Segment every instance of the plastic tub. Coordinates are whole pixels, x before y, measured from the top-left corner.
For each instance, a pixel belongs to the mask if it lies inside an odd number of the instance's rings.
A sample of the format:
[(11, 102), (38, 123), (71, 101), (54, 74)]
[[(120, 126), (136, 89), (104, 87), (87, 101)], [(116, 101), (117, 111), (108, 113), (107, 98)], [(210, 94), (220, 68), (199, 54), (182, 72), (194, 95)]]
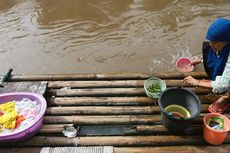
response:
[[(208, 113), (210, 114), (206, 114), (203, 119), (204, 124), (203, 131), (203, 136), (205, 140), (209, 143), (213, 145), (218, 145), (222, 144), (225, 140), (228, 134), (228, 132), (230, 129), (230, 120), (225, 116), (218, 113)], [(215, 130), (208, 125), (207, 122), (211, 117), (222, 117), (224, 120), (224, 130)]]
[(20, 130), (19, 131), (15, 131), (11, 133), (3, 134), (0, 135), (0, 142), (12, 142), (19, 141), (27, 139), (31, 137), (37, 133), (41, 127), (43, 123), (43, 117), (45, 113), (47, 106), (47, 104), (45, 98), (41, 95), (35, 93), (25, 92), (11, 92), (13, 93), (0, 94), (0, 104), (14, 100), (22, 100), (22, 98), (27, 98), (37, 102), (40, 103), (41, 107), (40, 111), (35, 120), (30, 124), (32, 125), (28, 127)]
[[(165, 90), (166, 90), (166, 85), (164, 81), (159, 78), (155, 77), (152, 77), (148, 79), (144, 82), (144, 88), (145, 92), (148, 97), (156, 99), (160, 97), (161, 93)], [(151, 85), (152, 87), (152, 85), (157, 86), (160, 88), (160, 92), (155, 93), (153, 92), (148, 91), (148, 89)]]
[(178, 118), (190, 118), (191, 116), (191, 115), (188, 110), (187, 110), (183, 107), (179, 105), (168, 105), (165, 109), (165, 111), (172, 115), (175, 119), (175, 117)]
[[(158, 103), (160, 107), (161, 113), (161, 119), (163, 124), (167, 129), (175, 134), (182, 134), (186, 133), (186, 130), (189, 126), (192, 120), (196, 118), (199, 114), (201, 110), (201, 104), (199, 99), (196, 95), (196, 94), (189, 90), (182, 88), (170, 88), (166, 90), (162, 93), (162, 94), (158, 100)], [(168, 113), (165, 109), (171, 105), (178, 105), (183, 107), (184, 108), (188, 111), (190, 115), (183, 119), (175, 117), (174, 117)]]

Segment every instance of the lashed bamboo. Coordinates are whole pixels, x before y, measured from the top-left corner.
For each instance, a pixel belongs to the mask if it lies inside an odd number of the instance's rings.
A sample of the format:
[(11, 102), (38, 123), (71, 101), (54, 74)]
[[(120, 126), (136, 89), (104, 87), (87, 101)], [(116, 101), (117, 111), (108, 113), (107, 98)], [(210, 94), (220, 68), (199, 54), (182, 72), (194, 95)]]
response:
[[(110, 95), (117, 96), (140, 96), (145, 95), (145, 92), (143, 88), (101, 88), (97, 89), (65, 89), (61, 90), (55, 89), (51, 90), (53, 89), (46, 91), (50, 94), (54, 96), (112, 96)], [(193, 87), (188, 89), (198, 94), (208, 94), (212, 92), (211, 89), (205, 88), (197, 88)]]
[[(201, 135), (202, 131), (203, 119), (204, 114), (200, 114), (192, 123), (192, 127), (186, 136), (172, 136), (162, 124), (159, 106), (155, 106), (157, 99), (152, 99), (147, 97), (144, 92), (143, 85), (144, 80), (154, 75), (137, 74), (91, 74), (69, 75), (42, 75), (20, 76), (13, 76), (11, 81), (45, 80), (52, 80), (49, 84), (49, 88), (48, 92), (51, 96), (47, 99), (49, 106), (47, 110), (43, 126), (38, 135), (27, 141), (20, 143), (7, 145), (4, 147), (18, 147), (71, 146), (87, 146), (102, 145), (125, 146), (130, 148), (122, 148), (115, 150), (119, 152), (140, 151), (155, 151), (155, 147), (164, 146), (168, 146), (179, 147), (178, 151), (184, 150), (183, 145), (206, 145)], [(199, 95), (202, 102), (202, 111), (207, 112), (208, 104), (217, 99), (220, 95), (204, 95), (210, 93), (211, 89), (201, 88), (197, 88), (183, 85), (182, 79), (189, 74), (175, 73), (163, 73), (155, 75), (165, 80), (168, 87), (179, 87), (183, 86)], [(70, 139), (63, 137), (61, 133), (64, 125), (70, 125), (73, 124), (78, 125), (83, 129), (88, 126), (96, 129), (105, 128), (111, 126), (111, 130), (116, 127), (121, 127), (120, 133), (86, 133), (79, 133), (79, 138)], [(205, 78), (204, 73), (190, 73), (197, 78)], [(134, 148), (132, 147), (143, 146), (143, 148)], [(229, 136), (226, 142), (229, 143)], [(75, 88), (77, 89), (70, 89), (67, 87)], [(54, 106), (63, 106), (61, 107), (52, 107)], [(147, 150), (144, 146), (148, 146)], [(200, 136), (193, 136), (198, 134)]]
[[(47, 108), (46, 114), (49, 115), (74, 115), (78, 114), (87, 115), (107, 115), (105, 114), (112, 115), (122, 115), (141, 114), (153, 114), (160, 113), (160, 109), (159, 106), (117, 106), (80, 106), (76, 107), (72, 106), (73, 107), (51, 107)], [(203, 104), (202, 107), (202, 112), (208, 112), (208, 104)]]

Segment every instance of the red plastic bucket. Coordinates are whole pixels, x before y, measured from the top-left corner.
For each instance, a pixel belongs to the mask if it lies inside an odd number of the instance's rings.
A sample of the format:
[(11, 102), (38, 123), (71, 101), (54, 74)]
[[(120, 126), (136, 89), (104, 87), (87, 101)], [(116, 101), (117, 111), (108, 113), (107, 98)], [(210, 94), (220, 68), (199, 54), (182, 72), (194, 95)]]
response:
[[(230, 120), (225, 116), (218, 113), (210, 113), (206, 115), (205, 115), (203, 119), (204, 125), (203, 132), (203, 136), (205, 140), (209, 143), (213, 145), (218, 145), (222, 144), (225, 140), (228, 134), (228, 132), (230, 129)], [(207, 122), (208, 122), (209, 119), (213, 117), (220, 117), (224, 119), (224, 129), (222, 130), (216, 130), (210, 127)]]

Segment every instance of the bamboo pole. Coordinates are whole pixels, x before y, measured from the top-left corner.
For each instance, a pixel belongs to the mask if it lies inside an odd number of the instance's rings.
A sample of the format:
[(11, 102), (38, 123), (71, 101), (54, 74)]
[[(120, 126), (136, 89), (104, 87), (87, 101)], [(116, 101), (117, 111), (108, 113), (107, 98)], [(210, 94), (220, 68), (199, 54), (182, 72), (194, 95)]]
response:
[(152, 147), (114, 147), (114, 153), (212, 153), (216, 152), (221, 153), (225, 153), (229, 152), (230, 148), (230, 145), (213, 146), (203, 145), (199, 146), (191, 145), (188, 145), (184, 146), (170, 146)]
[(41, 147), (35, 148), (36, 147), (28, 148), (30, 147), (25, 147), (21, 148), (23, 147), (17, 148), (12, 147), (8, 148), (2, 148), (0, 149), (0, 153), (41, 153), (39, 152), (43, 149)]
[(79, 145), (82, 146), (100, 145), (117, 146), (147, 146), (145, 145), (152, 146), (163, 146), (168, 145), (166, 146), (179, 145), (197, 145), (206, 144), (202, 137), (203, 136), (124, 136), (111, 136), (109, 137), (80, 137), (79, 140)]
[(214, 102), (215, 101), (220, 98), (221, 95), (207, 94), (209, 95), (198, 95), (200, 100), (202, 103), (203, 104), (210, 104)]
[[(86, 88), (86, 87), (90, 88), (97, 87), (97, 88), (102, 87), (143, 87), (144, 83), (145, 80), (112, 80), (108, 81), (49, 81), (48, 86), (48, 88), (62, 88), (66, 87), (77, 88)], [(183, 80), (182, 79), (178, 80), (168, 80), (166, 79), (164, 80), (168, 88), (169, 87), (181, 87), (181, 86), (186, 87), (190, 87), (192, 86), (183, 84)]]
[(160, 111), (159, 107), (153, 106), (132, 106), (133, 107), (127, 106), (80, 106), (78, 107), (51, 107), (47, 109), (46, 114), (49, 115), (74, 115), (78, 114), (87, 115), (107, 115), (105, 114), (112, 115), (117, 115), (136, 114), (150, 114), (159, 113)]
[[(81, 115), (61, 116), (45, 116), (44, 121), (44, 123), (53, 124), (68, 124), (87, 125), (125, 125), (132, 124), (130, 125), (137, 124), (159, 124), (157, 123), (161, 122), (161, 115), (155, 114), (151, 115), (99, 115), (101, 116), (95, 115)], [(192, 123), (202, 123), (204, 114), (200, 114), (197, 118), (192, 121)]]
[[(36, 136), (34, 137), (28, 141), (26, 141), (18, 143), (11, 143), (7, 145), (3, 144), (1, 145), (7, 147), (11, 146), (18, 147), (37, 147), (68, 146), (120, 146), (125, 146), (129, 147), (140, 146), (173, 146), (194, 145), (204, 145), (208, 144), (204, 141), (202, 136), (112, 136), (106, 137), (108, 136), (88, 137), (80, 137), (69, 139), (70, 138), (60, 137), (50, 137), (40, 136)], [(230, 143), (230, 138), (228, 135), (226, 142), (226, 143)]]
[(129, 115), (125, 116), (90, 116), (81, 116), (79, 115), (75, 116), (71, 115), (73, 116), (45, 116), (44, 120), (44, 124), (45, 123), (51, 124), (50, 123), (54, 124), (56, 123), (61, 124), (59, 123), (70, 124), (85, 125), (92, 125), (103, 124), (101, 125), (108, 124), (129, 124), (130, 122), (130, 117)]
[(157, 122), (160, 122), (160, 115), (137, 115), (139, 116), (133, 115), (106, 115), (102, 116), (90, 115), (74, 115), (70, 116), (45, 116), (44, 121), (44, 123), (58, 123), (71, 124), (69, 123), (80, 125), (104, 125), (127, 124), (153, 124)]
[[(229, 152), (230, 148), (230, 145), (226, 144), (224, 145), (217, 146), (203, 145), (192, 145), (174, 146), (167, 146), (143, 147), (114, 147), (114, 153), (174, 153), (172, 152), (179, 153), (210, 153), (212, 152), (225, 153)], [(22, 148), (1, 148), (0, 153), (40, 153), (40, 152), (42, 149), (42, 147), (24, 147)], [(57, 148), (59, 147), (54, 147)]]
[[(154, 134), (161, 135), (169, 135), (173, 134), (171, 133), (162, 125), (112, 125), (114, 126), (107, 125), (109, 126), (80, 126), (80, 133), (77, 135), (80, 136), (104, 136), (102, 135), (108, 136), (112, 136), (117, 135), (115, 136), (128, 135), (150, 135)], [(62, 130), (64, 129), (64, 126), (70, 126), (73, 124), (44, 124), (41, 129), (40, 128), (39, 134), (62, 134)], [(201, 124), (193, 124), (195, 125), (191, 125), (187, 130), (186, 135), (194, 135), (201, 134), (203, 129), (203, 125)], [(96, 131), (93, 133), (87, 132), (88, 128), (90, 130)], [(117, 131), (113, 132), (114, 128), (116, 130), (117, 128)], [(106, 130), (110, 132), (105, 132), (102, 130)]]
[(48, 90), (47, 92), (52, 95), (57, 96), (92, 96), (113, 95), (134, 95), (136, 96), (145, 94), (144, 93), (144, 89), (142, 88), (136, 89), (138, 88), (107, 88), (103, 89), (99, 88), (101, 89), (75, 89), (57, 90)]
[[(138, 96), (145, 95), (145, 92), (143, 88), (100, 88), (98, 89), (69, 89), (59, 90), (55, 89), (47, 90), (47, 94), (48, 93), (54, 96), (103, 96), (111, 96), (109, 95), (118, 96), (122, 96), (120, 95), (127, 96), (129, 95), (134, 96)], [(194, 88), (187, 88), (190, 90), (198, 94), (208, 94), (212, 92), (211, 89), (205, 88), (198, 88), (192, 87)]]
[(48, 88), (60, 88), (67, 87), (76, 88), (80, 88), (91, 87), (89, 88), (96, 87), (142, 87), (144, 83), (144, 80), (115, 80), (117, 81), (112, 80), (110, 81), (49, 81)]
[[(160, 134), (169, 135), (173, 134), (169, 132), (164, 125), (133, 125), (132, 129), (133, 128), (135, 128), (138, 134), (158, 134), (156, 135)], [(203, 124), (191, 124), (186, 130), (186, 135), (190, 135), (189, 134), (193, 135), (197, 134), (201, 134), (203, 129)]]
[[(139, 97), (133, 96), (135, 97), (59, 97), (47, 98), (47, 101), (50, 106), (94, 106), (99, 106), (97, 105), (103, 106), (107, 105), (112, 106), (127, 106), (125, 105), (134, 106), (154, 105), (156, 105), (157, 99), (153, 99), (146, 96), (144, 97)], [(203, 105), (204, 104), (209, 104), (217, 100), (220, 96), (218, 95), (198, 95), (199, 98)]]
[(76, 106), (81, 105), (79, 106), (90, 105), (101, 105), (99, 106), (106, 105), (139, 105), (137, 106), (144, 105), (151, 105), (156, 103), (157, 99), (153, 99), (146, 97), (55, 97), (53, 98), (48, 98), (47, 101), (49, 105), (54, 106), (60, 105), (65, 106), (71, 106), (75, 105)]
[(40, 134), (55, 134), (62, 133), (62, 131), (64, 128), (64, 126), (70, 126), (74, 124), (43, 124), (40, 130), (39, 131)]
[[(47, 108), (46, 113), (48, 115), (75, 115), (79, 114), (86, 115), (117, 115), (142, 114), (153, 114), (160, 113), (160, 109), (159, 106), (81, 106), (75, 107), (77, 106), (73, 106), (71, 107), (51, 107)], [(202, 112), (208, 112), (208, 104), (203, 104), (202, 107)]]
[(204, 73), (206, 72), (194, 72), (188, 73), (172, 72), (169, 72), (165, 73), (150, 74), (136, 73), (124, 73), (104, 74), (48, 74), (28, 75), (12, 75), (11, 80), (12, 81), (48, 81), (75, 80), (94, 80), (92, 79), (100, 80), (98, 79), (103, 80), (109, 79), (111, 80), (128, 79), (146, 79), (153, 76), (155, 77), (173, 79), (181, 79), (189, 75), (193, 76), (197, 78), (205, 78), (208, 76)]

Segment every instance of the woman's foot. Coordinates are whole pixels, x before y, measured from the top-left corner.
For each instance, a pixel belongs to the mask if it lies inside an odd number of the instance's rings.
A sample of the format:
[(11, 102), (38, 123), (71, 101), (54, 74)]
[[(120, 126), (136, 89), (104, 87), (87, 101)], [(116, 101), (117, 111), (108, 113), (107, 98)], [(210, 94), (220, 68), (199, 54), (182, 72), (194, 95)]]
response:
[(222, 96), (216, 101), (211, 104), (208, 109), (211, 113), (222, 113), (230, 107), (230, 96), (228, 95), (224, 95)]

